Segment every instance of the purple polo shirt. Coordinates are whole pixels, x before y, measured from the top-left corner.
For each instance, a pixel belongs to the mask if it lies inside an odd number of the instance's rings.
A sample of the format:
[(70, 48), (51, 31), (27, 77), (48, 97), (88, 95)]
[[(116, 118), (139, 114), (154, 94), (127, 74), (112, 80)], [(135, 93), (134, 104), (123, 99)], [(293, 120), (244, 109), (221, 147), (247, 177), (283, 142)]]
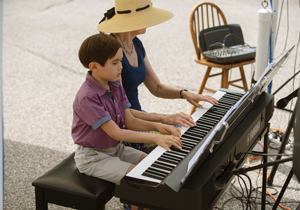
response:
[(76, 96), (73, 105), (73, 112), (72, 135), (75, 144), (102, 149), (105, 149), (116, 145), (119, 141), (114, 140), (103, 131), (100, 126), (107, 121), (112, 120), (122, 129), (125, 121), (125, 109), (131, 106), (127, 98), (124, 90), (119, 81), (115, 82), (109, 82), (110, 90), (109, 91), (91, 77), (90, 72), (88, 72), (84, 83), (83, 83)]

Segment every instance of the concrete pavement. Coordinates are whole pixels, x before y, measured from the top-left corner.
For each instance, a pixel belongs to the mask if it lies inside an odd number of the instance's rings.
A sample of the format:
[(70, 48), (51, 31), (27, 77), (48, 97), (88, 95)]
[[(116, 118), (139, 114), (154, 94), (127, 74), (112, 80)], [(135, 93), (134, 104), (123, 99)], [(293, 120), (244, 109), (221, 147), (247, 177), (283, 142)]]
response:
[[(75, 147), (71, 138), (72, 104), (76, 93), (85, 78), (86, 70), (80, 64), (77, 54), (82, 41), (89, 36), (98, 32), (96, 26), (106, 10), (114, 6), (114, 0), (54, 0), (42, 1), (34, 0), (28, 1), (4, 0), (3, 7), (3, 96), (5, 159), (5, 196), (4, 201), (5, 209), (35, 209), (34, 189), (31, 185), (32, 181), (50, 169), (73, 151)], [(206, 68), (197, 64), (193, 60), (195, 56), (189, 30), (189, 13), (198, 0), (153, 0), (153, 6), (170, 10), (175, 16), (172, 20), (157, 26), (147, 29), (147, 33), (139, 37), (143, 42), (151, 64), (162, 82), (176, 88), (184, 88), (197, 92)], [(228, 23), (239, 23), (243, 30), (245, 41), (252, 46), (256, 46), (257, 38), (257, 11), (262, 8), (261, 1), (245, 1), (233, 0), (229, 1), (213, 0), (224, 12)], [(277, 41), (275, 57), (279, 55), (285, 49), (289, 48), (293, 45), (297, 46), (300, 26), (299, 19), (299, 2), (293, 0), (288, 2), (289, 6), (287, 11), (287, 1), (283, 5), (283, 11)], [(156, 98), (149, 93), (143, 85), (140, 89), (140, 96), (143, 109), (149, 112), (168, 113), (184, 112), (189, 113), (191, 106), (184, 100), (168, 100)], [(296, 52), (300, 50), (296, 48), (283, 68), (278, 73), (272, 82), (274, 91), (299, 68), (299, 59), (296, 59)], [(286, 193), (283, 200), (290, 203), (284, 204), (294, 210), (300, 200), (299, 183), (294, 179)], [(290, 116), (288, 113), (276, 109), (270, 125), (274, 128), (285, 130)], [(299, 86), (299, 75), (291, 82), (275, 95), (275, 101), (286, 96)], [(276, 185), (282, 186), (291, 165), (283, 163), (276, 176)], [(115, 198), (107, 205), (107, 209), (122, 209), (120, 202)], [(249, 87), (254, 67), (249, 65), (245, 69)], [(228, 190), (217, 204), (219, 208), (231, 196)], [(219, 86), (219, 80), (213, 80), (210, 85)], [(259, 182), (259, 175), (253, 175), (253, 182)], [(51, 209), (66, 209), (51, 204)], [(236, 77), (237, 71), (233, 71), (231, 78)], [(271, 205), (266, 207), (271, 210)]]

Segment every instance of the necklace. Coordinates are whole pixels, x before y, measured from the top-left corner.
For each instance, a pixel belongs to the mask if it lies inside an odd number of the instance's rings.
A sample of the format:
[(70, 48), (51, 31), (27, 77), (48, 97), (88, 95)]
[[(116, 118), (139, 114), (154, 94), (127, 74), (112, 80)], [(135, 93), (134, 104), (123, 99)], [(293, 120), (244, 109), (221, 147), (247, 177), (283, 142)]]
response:
[(121, 43), (126, 53), (128, 53), (130, 56), (133, 52), (134, 48), (133, 41), (132, 42), (132, 47), (131, 51), (128, 51), (125, 46), (119, 34), (118, 35), (121, 41)]

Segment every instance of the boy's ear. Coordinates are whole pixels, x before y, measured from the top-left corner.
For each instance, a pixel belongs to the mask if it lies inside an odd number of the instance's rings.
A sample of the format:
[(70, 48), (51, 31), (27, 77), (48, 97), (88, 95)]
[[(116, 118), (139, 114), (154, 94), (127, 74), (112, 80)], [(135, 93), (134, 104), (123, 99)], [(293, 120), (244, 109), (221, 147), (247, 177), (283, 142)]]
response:
[(98, 70), (97, 67), (96, 62), (90, 62), (89, 65), (89, 69), (94, 72)]

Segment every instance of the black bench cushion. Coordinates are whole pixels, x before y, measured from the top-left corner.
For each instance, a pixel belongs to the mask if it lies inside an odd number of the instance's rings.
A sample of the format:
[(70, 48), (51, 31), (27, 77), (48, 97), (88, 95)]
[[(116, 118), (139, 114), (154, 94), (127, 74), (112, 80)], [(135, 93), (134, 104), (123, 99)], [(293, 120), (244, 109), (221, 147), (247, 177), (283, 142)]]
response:
[(31, 184), (34, 186), (39, 186), (43, 188), (46, 188), (60, 191), (95, 199), (100, 195), (109, 189), (114, 187), (115, 184), (101, 179), (85, 175), (79, 172), (76, 166), (74, 159), (74, 153), (73, 153), (64, 160), (49, 171), (37, 179)]

